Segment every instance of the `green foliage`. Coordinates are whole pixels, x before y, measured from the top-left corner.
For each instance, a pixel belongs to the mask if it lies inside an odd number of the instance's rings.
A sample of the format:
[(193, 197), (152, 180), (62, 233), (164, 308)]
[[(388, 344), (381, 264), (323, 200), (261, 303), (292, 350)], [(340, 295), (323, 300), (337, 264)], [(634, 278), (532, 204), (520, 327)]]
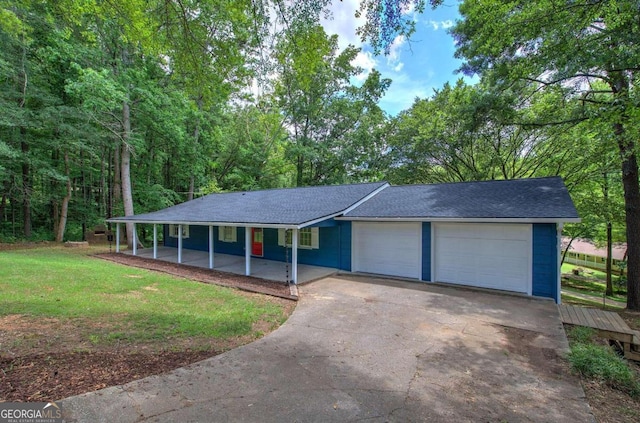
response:
[[(291, 37), (284, 38), (276, 47), (276, 54), (279, 77), (274, 87), (274, 101), (284, 115), (284, 125), (288, 128), (290, 142), (286, 155), (296, 167), (296, 185), (314, 185), (346, 182), (362, 168), (376, 161), (376, 155), (382, 154), (380, 150), (366, 151), (374, 156), (351, 155), (359, 148), (351, 149), (362, 135), (359, 130), (372, 129), (384, 123), (384, 117), (376, 104), (392, 81), (381, 78), (378, 72), (372, 71), (361, 86), (352, 85), (352, 79), (362, 71), (351, 64), (360, 50), (349, 46), (339, 53), (336, 35), (329, 37), (319, 25), (302, 22), (293, 26)], [(355, 157), (360, 157), (361, 162), (353, 163)], [(359, 149), (359, 153), (365, 153), (365, 149)]]
[(518, 98), (514, 93), (496, 91), (483, 83), (471, 87), (460, 80), (453, 86), (447, 84), (428, 99), (418, 99), (409, 110), (405, 111), (397, 118), (394, 132), (391, 141), (394, 164), (390, 179), (398, 183), (446, 182), (497, 179), (510, 179), (540, 176), (563, 175), (569, 179), (580, 180), (586, 174), (579, 143), (575, 143), (575, 133), (567, 128), (556, 128), (552, 131), (542, 128), (522, 125), (518, 123), (546, 113), (547, 104), (556, 97), (552, 94), (531, 92), (526, 109), (522, 107)]
[(588, 378), (596, 379), (604, 382), (614, 388), (627, 393), (635, 397), (640, 395), (640, 382), (636, 373), (629, 366), (624, 359), (620, 357), (609, 347), (593, 344), (591, 341), (591, 335), (585, 331), (575, 333), (575, 328), (570, 335), (573, 340), (568, 358), (573, 370)]

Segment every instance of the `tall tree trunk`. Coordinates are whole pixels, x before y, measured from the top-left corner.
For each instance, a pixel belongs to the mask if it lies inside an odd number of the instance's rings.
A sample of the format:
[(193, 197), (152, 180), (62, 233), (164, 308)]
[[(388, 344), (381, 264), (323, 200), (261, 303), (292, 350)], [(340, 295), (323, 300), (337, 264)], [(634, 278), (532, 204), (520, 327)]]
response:
[(629, 310), (640, 311), (640, 186), (638, 180), (638, 165), (633, 143), (626, 140), (619, 141), (620, 152), (622, 157), (622, 176), (624, 192), (626, 219), (627, 263), (627, 307)]
[(113, 187), (112, 206), (112, 212), (115, 207), (120, 201), (122, 197), (122, 189), (121, 166), (121, 159), (122, 143), (118, 141), (115, 148), (113, 159), (113, 167), (114, 171), (113, 180)]
[(7, 192), (8, 194), (10, 187), (9, 181), (6, 181), (4, 185), (4, 189), (0, 201), (0, 219), (1, 219), (6, 222), (7, 221), (6, 216)]
[(303, 179), (304, 163), (304, 159), (303, 157), (300, 153), (297, 158), (297, 164), (296, 169), (297, 173), (296, 186), (300, 187), (303, 186)]
[(23, 215), (23, 229), (25, 238), (30, 238), (32, 234), (31, 209), (31, 205), (30, 168), (28, 158), (29, 146), (24, 138), (26, 136), (24, 128), (20, 129), (23, 138), (21, 142), (21, 149), (23, 154), (22, 173), (22, 187), (23, 199), (22, 203)]
[(612, 226), (610, 214), (611, 214), (609, 200), (609, 196), (608, 175), (606, 171), (603, 174), (603, 196), (605, 207), (607, 214), (606, 232), (607, 242), (606, 271), (606, 286), (605, 295), (609, 296), (613, 296), (612, 271)]
[[(196, 101), (198, 108), (198, 113), (195, 124), (194, 135), (194, 150), (198, 155), (198, 148), (200, 128), (200, 114), (202, 110), (203, 105), (203, 101), (202, 96), (199, 96)], [(194, 168), (191, 168), (190, 175), (189, 187), (188, 192), (188, 200), (193, 200), (194, 196), (195, 186), (195, 172)]]
[[(129, 142), (131, 131), (130, 106), (127, 99), (123, 103), (123, 142), (121, 148), (121, 172), (122, 196), (125, 216), (130, 216), (134, 215), (130, 169), (131, 153), (131, 149)], [(133, 241), (134, 237), (133, 232), (134, 227), (132, 223), (127, 223), (126, 226), (127, 242), (129, 249), (133, 248)]]
[(191, 175), (190, 176), (189, 186), (188, 193), (188, 201), (193, 200), (194, 196), (195, 184), (195, 176), (192, 171)]
[[(627, 309), (640, 312), (640, 185), (638, 179), (639, 173), (634, 141), (626, 133), (624, 124), (629, 121), (629, 117), (623, 113), (619, 120), (612, 125), (619, 149), (622, 165), (622, 179), (624, 192), (626, 229), (627, 253), (628, 258), (627, 265)], [(628, 77), (623, 72), (610, 72), (610, 86), (614, 94), (614, 100), (622, 104), (628, 104), (630, 83)]]
[(607, 246), (606, 269), (606, 290), (605, 295), (609, 296), (613, 295), (612, 270), (612, 223), (608, 221), (606, 225), (607, 239)]
[(72, 193), (70, 174), (69, 165), (69, 158), (68, 153), (66, 150), (64, 154), (65, 174), (67, 178), (66, 185), (66, 194), (62, 201), (60, 213), (59, 223), (57, 224), (57, 228), (55, 240), (57, 242), (62, 242), (64, 238), (64, 235), (66, 227), (68, 212), (68, 208)]

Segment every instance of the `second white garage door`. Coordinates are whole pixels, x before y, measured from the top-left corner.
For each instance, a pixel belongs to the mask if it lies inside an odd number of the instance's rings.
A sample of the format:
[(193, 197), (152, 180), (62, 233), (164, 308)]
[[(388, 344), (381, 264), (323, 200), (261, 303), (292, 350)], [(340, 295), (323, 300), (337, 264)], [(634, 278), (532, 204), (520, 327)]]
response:
[(531, 225), (523, 224), (436, 224), (434, 237), (435, 281), (452, 283), (526, 293), (531, 294), (531, 268), (532, 234)]
[(412, 222), (408, 223), (380, 222), (373, 223), (365, 222), (354, 222), (352, 228), (353, 271), (421, 279), (422, 263), (421, 255), (422, 247), (421, 224)]

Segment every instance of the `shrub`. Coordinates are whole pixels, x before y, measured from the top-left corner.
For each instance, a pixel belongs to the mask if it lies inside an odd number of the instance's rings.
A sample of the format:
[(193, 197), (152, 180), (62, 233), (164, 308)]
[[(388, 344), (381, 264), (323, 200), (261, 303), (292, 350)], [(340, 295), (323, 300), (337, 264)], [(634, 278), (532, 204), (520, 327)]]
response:
[(578, 326), (574, 326), (568, 333), (569, 340), (573, 343), (581, 343), (583, 344), (592, 343), (596, 333), (594, 329), (588, 327)]
[(588, 342), (576, 342), (572, 345), (568, 358), (573, 369), (586, 377), (600, 380), (608, 384), (614, 388), (634, 396), (640, 395), (640, 382), (634, 372), (627, 364), (624, 359), (620, 357), (609, 347), (594, 344), (587, 341)]

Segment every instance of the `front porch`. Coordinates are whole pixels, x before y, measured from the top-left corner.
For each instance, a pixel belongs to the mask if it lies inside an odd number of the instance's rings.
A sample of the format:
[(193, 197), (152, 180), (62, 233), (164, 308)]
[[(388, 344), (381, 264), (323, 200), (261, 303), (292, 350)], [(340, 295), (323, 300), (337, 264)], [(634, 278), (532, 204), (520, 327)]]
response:
[[(285, 282), (287, 278), (287, 271), (286, 264), (282, 262), (251, 257), (250, 269), (250, 276), (273, 281)], [(214, 269), (218, 271), (242, 275), (246, 275), (246, 262), (244, 256), (214, 253)], [(336, 273), (338, 269), (302, 264), (297, 265), (297, 283), (308, 282), (326, 277)], [(210, 262), (209, 252), (186, 249), (182, 249), (181, 260), (182, 264), (208, 269)], [(178, 263), (178, 249), (171, 247), (157, 246), (157, 260)], [(145, 258), (152, 259), (154, 254), (153, 248), (138, 249), (134, 252), (130, 250), (124, 251), (125, 254), (130, 254)], [(292, 266), (289, 262), (288, 278), (292, 281)]]

